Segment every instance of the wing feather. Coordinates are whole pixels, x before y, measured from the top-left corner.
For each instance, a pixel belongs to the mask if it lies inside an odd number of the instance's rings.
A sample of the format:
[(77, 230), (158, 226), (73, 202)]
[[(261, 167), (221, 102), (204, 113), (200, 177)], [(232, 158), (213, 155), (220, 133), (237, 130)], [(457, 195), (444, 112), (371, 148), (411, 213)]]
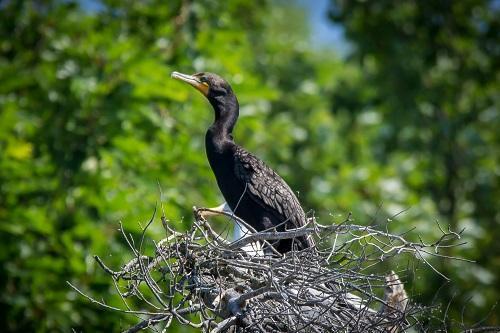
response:
[(235, 173), (238, 179), (246, 184), (249, 196), (262, 207), (274, 215), (283, 222), (289, 221), (288, 225), (292, 227), (299, 227), (304, 225), (306, 220), (304, 212), (297, 198), (290, 188), (282, 178), (262, 161), (242, 148), (238, 147), (235, 154)]

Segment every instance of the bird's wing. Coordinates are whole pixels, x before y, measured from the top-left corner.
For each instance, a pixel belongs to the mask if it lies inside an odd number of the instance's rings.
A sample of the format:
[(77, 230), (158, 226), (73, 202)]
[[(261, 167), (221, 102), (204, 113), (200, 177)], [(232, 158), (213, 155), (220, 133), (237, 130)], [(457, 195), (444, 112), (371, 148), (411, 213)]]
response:
[(235, 156), (235, 173), (237, 178), (246, 184), (247, 193), (252, 199), (275, 216), (280, 216), (282, 221), (288, 220), (293, 227), (299, 227), (304, 225), (306, 221), (304, 212), (297, 198), (293, 192), (283, 179), (260, 159), (238, 146)]

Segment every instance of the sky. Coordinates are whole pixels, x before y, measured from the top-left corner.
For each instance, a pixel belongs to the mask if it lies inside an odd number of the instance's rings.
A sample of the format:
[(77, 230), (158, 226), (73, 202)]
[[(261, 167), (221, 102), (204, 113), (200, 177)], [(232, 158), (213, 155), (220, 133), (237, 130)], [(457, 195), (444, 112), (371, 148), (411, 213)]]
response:
[(341, 25), (332, 23), (327, 16), (327, 11), (330, 0), (296, 0), (299, 6), (303, 7), (308, 13), (309, 22), (311, 30), (311, 41), (314, 46), (321, 47), (330, 47), (336, 50), (341, 55), (345, 55), (348, 50), (348, 44), (344, 36), (344, 31)]

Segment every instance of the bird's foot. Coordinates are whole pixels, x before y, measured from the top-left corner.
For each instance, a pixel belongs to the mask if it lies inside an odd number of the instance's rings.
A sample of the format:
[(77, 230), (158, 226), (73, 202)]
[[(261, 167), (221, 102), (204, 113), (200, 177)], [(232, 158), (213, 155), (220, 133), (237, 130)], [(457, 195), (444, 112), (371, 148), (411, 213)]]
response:
[(195, 206), (193, 206), (193, 213), (196, 219), (200, 219), (206, 221), (207, 217), (214, 216), (222, 215), (226, 213), (232, 213), (231, 209), (229, 207), (226, 203), (224, 203), (216, 207), (210, 208), (199, 208)]
[(196, 206), (194, 206), (192, 207), (193, 211), (193, 214), (196, 220), (199, 220), (206, 221), (206, 217), (204, 213), (206, 213), (203, 208), (200, 208)]

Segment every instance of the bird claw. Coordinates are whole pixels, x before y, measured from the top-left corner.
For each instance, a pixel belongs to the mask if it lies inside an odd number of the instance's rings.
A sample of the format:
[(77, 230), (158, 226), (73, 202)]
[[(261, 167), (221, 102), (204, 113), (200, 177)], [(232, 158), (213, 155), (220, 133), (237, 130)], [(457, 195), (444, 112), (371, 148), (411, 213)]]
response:
[(192, 207), (193, 211), (193, 214), (196, 220), (199, 220), (206, 221), (205, 217), (203, 213), (203, 209), (201, 208), (196, 207), (198, 206), (194, 206)]

